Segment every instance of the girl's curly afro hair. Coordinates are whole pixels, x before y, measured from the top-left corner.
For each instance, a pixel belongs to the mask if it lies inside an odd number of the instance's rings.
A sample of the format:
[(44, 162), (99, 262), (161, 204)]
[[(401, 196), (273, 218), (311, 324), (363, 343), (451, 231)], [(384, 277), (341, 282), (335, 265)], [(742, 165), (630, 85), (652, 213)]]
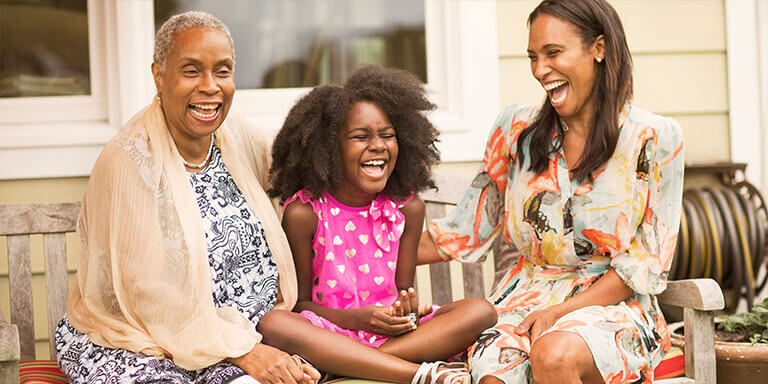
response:
[(439, 153), (435, 145), (439, 133), (423, 113), (436, 107), (426, 97), (424, 87), (418, 79), (406, 71), (372, 66), (366, 66), (355, 71), (349, 78), (344, 86), (326, 85), (317, 87), (299, 100), (291, 109), (273, 144), (270, 177), (272, 188), (268, 191), (271, 196), (286, 200), (303, 188), (318, 197), (324, 190), (333, 190), (341, 181), (343, 171), (338, 133), (344, 125), (349, 111), (356, 102), (365, 101), (374, 103), (383, 109), (395, 129), (399, 152), (395, 167), (387, 182), (386, 190), (393, 198), (402, 200), (410, 195), (436, 186), (431, 177), (431, 167), (439, 161)]

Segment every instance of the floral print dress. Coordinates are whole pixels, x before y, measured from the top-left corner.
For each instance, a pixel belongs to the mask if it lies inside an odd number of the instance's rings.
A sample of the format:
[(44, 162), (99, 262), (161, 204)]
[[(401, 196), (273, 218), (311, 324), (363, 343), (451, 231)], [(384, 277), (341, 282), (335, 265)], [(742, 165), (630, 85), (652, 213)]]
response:
[[(653, 382), (653, 370), (670, 346), (667, 327), (655, 297), (664, 290), (675, 246), (680, 217), (683, 177), (683, 149), (681, 128), (674, 120), (653, 114), (631, 105), (624, 107), (619, 120), (620, 134), (613, 156), (595, 173), (593, 181), (571, 181), (563, 150), (552, 151), (547, 172), (535, 174), (528, 170), (528, 141), (518, 143), (519, 134), (535, 116), (538, 109), (519, 103), (501, 112), (491, 133), (484, 156), (482, 169), (457, 207), (446, 217), (429, 223), (429, 230), (442, 257), (466, 262), (481, 262), (496, 236), (501, 234), (522, 253), (519, 261), (496, 286), (489, 299), (500, 315), (497, 325), (485, 331), (470, 349), (469, 360), (474, 383), (487, 374), (509, 383), (530, 383), (531, 377), (528, 355), (531, 347), (530, 335), (517, 335), (513, 330), (528, 314), (560, 303), (586, 289), (611, 268), (635, 293), (618, 305), (585, 307), (564, 316), (545, 332), (564, 331), (579, 334), (589, 347), (600, 372), (607, 383)], [(516, 157), (517, 145), (523, 145), (524, 163)], [(551, 149), (559, 148), (560, 135), (553, 135)]]

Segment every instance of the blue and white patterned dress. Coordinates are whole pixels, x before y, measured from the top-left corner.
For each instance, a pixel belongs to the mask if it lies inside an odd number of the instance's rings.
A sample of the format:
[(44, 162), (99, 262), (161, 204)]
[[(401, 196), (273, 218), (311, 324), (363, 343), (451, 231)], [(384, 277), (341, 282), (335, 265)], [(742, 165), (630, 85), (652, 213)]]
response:
[[(278, 270), (268, 246), (261, 223), (247, 205), (243, 196), (223, 163), (219, 149), (214, 146), (209, 164), (198, 173), (190, 173), (189, 177), (202, 216), (212, 282), (213, 301), (216, 307), (235, 307), (255, 325), (277, 302)], [(227, 383), (246, 374), (239, 367), (227, 362), (221, 362), (201, 370), (189, 371), (176, 366), (171, 359), (161, 359), (121, 349), (112, 349), (93, 344), (87, 336), (77, 331), (64, 316), (56, 331), (56, 348), (60, 367), (69, 378), (71, 383), (114, 383), (130, 382), (197, 383)]]

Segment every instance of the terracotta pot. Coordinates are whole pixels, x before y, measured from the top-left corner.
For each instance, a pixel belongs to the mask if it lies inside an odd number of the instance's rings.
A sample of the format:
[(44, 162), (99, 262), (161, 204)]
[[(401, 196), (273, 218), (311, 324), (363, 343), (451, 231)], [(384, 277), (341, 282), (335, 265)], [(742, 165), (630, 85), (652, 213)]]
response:
[[(768, 344), (753, 344), (745, 342), (718, 341), (716, 335), (715, 347), (717, 383), (745, 383), (756, 384), (763, 383), (768, 384)], [(682, 349), (684, 345), (683, 322), (669, 324), (672, 345)]]

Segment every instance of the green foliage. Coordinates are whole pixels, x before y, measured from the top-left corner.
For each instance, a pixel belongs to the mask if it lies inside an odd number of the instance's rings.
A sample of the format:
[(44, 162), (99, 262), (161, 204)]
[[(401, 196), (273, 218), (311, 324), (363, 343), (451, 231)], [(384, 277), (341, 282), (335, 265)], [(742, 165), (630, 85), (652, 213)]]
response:
[(737, 333), (742, 335), (752, 343), (768, 343), (768, 296), (759, 303), (756, 303), (750, 312), (741, 313), (730, 315), (722, 315), (717, 318), (725, 320), (718, 324), (718, 328), (727, 332)]

